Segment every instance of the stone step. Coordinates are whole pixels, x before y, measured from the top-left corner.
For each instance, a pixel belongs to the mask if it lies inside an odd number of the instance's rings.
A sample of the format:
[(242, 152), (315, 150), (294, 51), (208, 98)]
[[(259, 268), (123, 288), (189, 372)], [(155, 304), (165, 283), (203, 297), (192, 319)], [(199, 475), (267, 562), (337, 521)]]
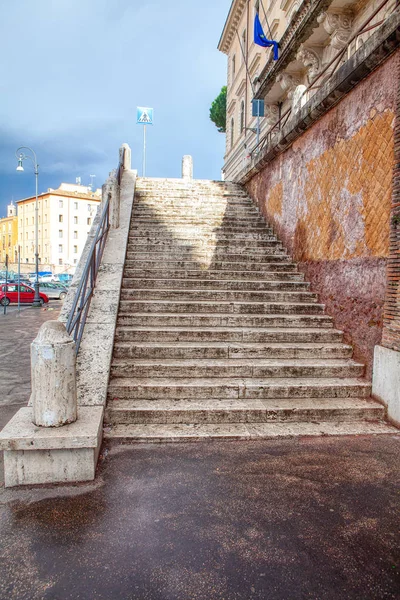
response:
[(261, 214), (256, 208), (246, 207), (221, 207), (209, 205), (209, 206), (196, 206), (188, 208), (186, 207), (172, 207), (160, 206), (152, 208), (144, 205), (134, 204), (132, 210), (132, 218), (139, 217), (146, 217), (154, 219), (159, 219), (163, 220), (168, 219), (178, 220), (182, 217), (184, 219), (190, 218), (194, 219), (209, 218), (218, 218), (222, 220), (228, 219), (249, 218), (261, 218)]
[(274, 314), (255, 314), (251, 315), (243, 314), (218, 314), (214, 313), (210, 314), (154, 313), (142, 313), (144, 312), (124, 314), (120, 312), (117, 319), (118, 326), (143, 327), (153, 327), (157, 328), (164, 327), (180, 327), (182, 328), (193, 327), (205, 328), (220, 327), (234, 328), (239, 327), (249, 328), (274, 327), (280, 328), (284, 327), (311, 328), (325, 328), (333, 326), (331, 317), (325, 315), (297, 314), (282, 314), (278, 315)]
[(114, 358), (111, 367), (111, 378), (149, 378), (153, 379), (166, 378), (253, 378), (261, 379), (268, 378), (341, 378), (362, 377), (364, 373), (364, 366), (351, 360), (329, 359), (331, 360), (305, 359), (207, 359), (202, 360), (194, 359), (144, 359)]
[(244, 400), (235, 399), (231, 400), (216, 399), (199, 401), (183, 400), (155, 400), (151, 401), (141, 400), (115, 400), (109, 403), (105, 415), (105, 423), (114, 425), (125, 424), (223, 424), (245, 423), (249, 424), (266, 423), (330, 422), (357, 421), (364, 419), (378, 421), (384, 418), (385, 410), (382, 405), (368, 398), (344, 398), (333, 400), (329, 398), (299, 398), (291, 399)]
[(186, 253), (184, 257), (177, 252), (174, 256), (162, 252), (149, 254), (144, 252), (128, 252), (126, 256), (125, 266), (128, 267), (137, 263), (147, 262), (153, 265), (160, 265), (160, 262), (167, 267), (180, 265), (184, 268), (188, 267), (203, 269), (205, 268), (203, 261), (207, 261), (207, 268), (227, 270), (252, 270), (275, 269), (297, 270), (296, 265), (292, 262), (291, 257), (284, 253), (278, 254), (265, 254), (261, 256), (251, 255), (227, 255), (218, 257), (214, 256), (210, 258), (200, 255)]
[(131, 232), (128, 237), (128, 243), (132, 244), (162, 244), (169, 245), (173, 244), (198, 243), (197, 239), (200, 235), (203, 245), (215, 244), (229, 245), (227, 244), (240, 245), (240, 241), (246, 242), (247, 245), (251, 245), (255, 242), (279, 242), (273, 233), (259, 232), (251, 232), (241, 233), (235, 232), (227, 233), (223, 230), (217, 232), (215, 229), (207, 231), (192, 231), (186, 232), (179, 229), (174, 229), (173, 231), (153, 232), (145, 231), (139, 228), (135, 231)]
[(199, 242), (194, 239), (190, 239), (170, 238), (172, 239), (160, 238), (151, 240), (144, 237), (135, 237), (128, 241), (127, 247), (128, 251), (136, 251), (141, 252), (145, 250), (152, 251), (176, 251), (177, 248), (179, 252), (186, 248), (190, 251), (197, 250), (202, 250), (207, 253), (213, 253), (217, 250), (221, 250), (229, 252), (258, 252), (262, 250), (274, 248), (283, 248), (282, 244), (276, 238), (272, 237), (268, 240), (229, 240), (211, 239), (207, 240), (203, 239)]
[(159, 378), (155, 379), (141, 378), (118, 378), (110, 377), (108, 396), (109, 400), (120, 399), (156, 399), (208, 399), (219, 398), (232, 399), (237, 398), (245, 399), (296, 398), (312, 397), (319, 398), (366, 398), (370, 396), (372, 386), (366, 380), (355, 378), (271, 378), (264, 379), (246, 378), (211, 378), (207, 379), (199, 378)]
[[(208, 223), (188, 225), (184, 224), (176, 224), (173, 228), (173, 232), (191, 230), (208, 233), (226, 234), (245, 233), (254, 234), (258, 233), (273, 234), (274, 232), (273, 228), (268, 226), (262, 221), (250, 226), (247, 226), (239, 224), (230, 226), (226, 226), (225, 224), (217, 225), (213, 225)], [(166, 230), (165, 225), (157, 222), (151, 223), (137, 223), (133, 220), (129, 235), (133, 236), (139, 233), (142, 235), (157, 235), (161, 233), (166, 233), (170, 234), (171, 230)]]
[[(219, 342), (215, 341), (203, 342), (174, 342), (163, 341), (161, 337), (159, 342), (152, 342), (132, 343), (129, 337), (130, 329), (124, 337), (124, 330), (117, 330), (114, 346), (114, 358), (149, 359), (274, 359), (282, 358), (287, 359), (339, 359), (352, 358), (352, 347), (341, 343), (303, 343), (299, 342), (285, 343), (267, 343)], [(122, 339), (127, 341), (118, 341)]]
[(170, 312), (206, 312), (210, 313), (217, 312), (250, 314), (255, 313), (288, 313), (305, 312), (322, 313), (325, 305), (317, 304), (317, 296), (309, 292), (285, 291), (256, 291), (240, 290), (236, 291), (230, 290), (195, 290), (177, 289), (173, 290), (147, 289), (121, 289), (120, 311), (132, 310), (128, 303), (146, 300), (148, 304), (152, 303), (153, 307), (149, 310), (159, 312), (166, 310)]
[(149, 289), (162, 290), (167, 289), (172, 290), (177, 288), (181, 290), (186, 289), (217, 290), (250, 290), (255, 291), (260, 290), (273, 291), (277, 290), (282, 291), (305, 291), (309, 289), (309, 282), (284, 280), (267, 280), (213, 279), (203, 279), (177, 278), (161, 279), (153, 278), (154, 274), (150, 273), (146, 279), (132, 278), (125, 273), (122, 283), (122, 288), (134, 290), (137, 289)]
[(123, 441), (133, 443), (185, 442), (206, 440), (241, 440), (285, 438), (318, 436), (371, 435), (399, 434), (397, 429), (383, 422), (374, 422), (364, 421), (330, 421), (326, 422), (268, 423), (248, 424), (244, 423), (228, 424), (150, 424), (143, 425), (127, 424), (122, 424), (104, 428), (104, 439)]
[(208, 215), (204, 216), (199, 215), (193, 216), (180, 216), (170, 217), (167, 215), (137, 215), (133, 213), (131, 219), (131, 226), (136, 226), (146, 228), (161, 227), (165, 230), (170, 231), (180, 227), (191, 226), (205, 226), (216, 228), (244, 227), (247, 226), (251, 229), (258, 226), (266, 227), (267, 225), (265, 221), (261, 215), (253, 216), (228, 217), (223, 215), (217, 216)]
[(211, 282), (217, 282), (222, 285), (222, 281), (231, 283), (232, 287), (236, 282), (240, 285), (243, 283), (253, 283), (256, 276), (257, 282), (263, 284), (267, 282), (304, 282), (304, 275), (301, 273), (281, 271), (229, 271), (192, 269), (168, 270), (156, 268), (159, 265), (155, 265), (151, 268), (152, 263), (148, 264), (150, 268), (125, 268), (124, 273), (124, 280), (154, 280), (178, 281), (187, 280), (194, 284), (197, 280), (201, 280), (201, 285), (204, 285), (206, 281)]
[(256, 208), (253, 202), (244, 196), (239, 197), (235, 196), (226, 196), (211, 194), (199, 194), (189, 200), (185, 194), (165, 194), (161, 195), (144, 193), (145, 194), (135, 194), (134, 206), (144, 206), (151, 209), (154, 208), (158, 209), (163, 208), (184, 208), (190, 210), (198, 207), (219, 208), (247, 208), (252, 209)]
[(275, 271), (293, 273), (297, 273), (297, 268), (295, 264), (291, 262), (289, 256), (278, 256), (274, 262), (257, 262), (253, 263), (245, 262), (224, 262), (212, 261), (207, 269), (198, 262), (187, 260), (189, 261), (163, 261), (161, 269), (159, 263), (152, 260), (135, 260), (134, 255), (131, 254), (132, 258), (126, 259), (125, 264), (125, 271), (132, 269), (161, 270), (167, 274), (168, 269), (197, 273), (200, 275), (204, 273), (206, 274), (210, 272), (221, 273), (221, 277), (236, 272), (248, 272), (250, 277), (260, 277), (265, 273), (269, 273)]
[(320, 328), (291, 328), (289, 323), (285, 328), (274, 327), (268, 328), (253, 328), (233, 327), (229, 328), (205, 327), (196, 329), (181, 327), (132, 327), (128, 325), (119, 325), (116, 330), (115, 339), (117, 344), (127, 342), (132, 348), (132, 342), (154, 342), (163, 345), (172, 343), (195, 343), (197, 347), (200, 342), (206, 342), (213, 345), (217, 342), (223, 343), (252, 344), (267, 344), (275, 347), (276, 345), (284, 351), (284, 345), (289, 344), (294, 345), (301, 353), (300, 344), (324, 344), (328, 353), (330, 344), (341, 344), (343, 336), (342, 332), (331, 327), (324, 329), (322, 325)]
[[(261, 315), (271, 314), (280, 315), (296, 315), (323, 314), (325, 306), (314, 302), (312, 297), (310, 302), (301, 296), (301, 292), (259, 292), (265, 296), (264, 301), (258, 299), (249, 291), (249, 299), (244, 297), (245, 292), (227, 292), (226, 297), (223, 293), (219, 299), (215, 291), (208, 296), (206, 292), (199, 293), (195, 301), (196, 295), (186, 298), (184, 293), (171, 294), (156, 290), (121, 290), (121, 298), (119, 308), (121, 314), (142, 312), (143, 313), (175, 313), (179, 314), (190, 313), (200, 315), (205, 313), (212, 314)], [(290, 296), (296, 294), (300, 295), (298, 299)], [(278, 294), (283, 297), (280, 302)], [(244, 298), (239, 298), (242, 293)]]
[(279, 247), (273, 247), (265, 249), (259, 248), (253, 249), (247, 248), (242, 251), (238, 248), (237, 252), (233, 253), (226, 249), (216, 247), (214, 250), (205, 251), (204, 249), (193, 247), (177, 247), (170, 249), (157, 248), (154, 246), (142, 246), (135, 250), (128, 247), (127, 254), (128, 261), (135, 257), (140, 260), (147, 259), (156, 262), (160, 260), (167, 261), (173, 261), (185, 259), (193, 261), (195, 258), (198, 262), (205, 261), (211, 263), (211, 261), (246, 262), (253, 262), (262, 263), (270, 261), (276, 262), (281, 256), (283, 260), (291, 260), (283, 249)]

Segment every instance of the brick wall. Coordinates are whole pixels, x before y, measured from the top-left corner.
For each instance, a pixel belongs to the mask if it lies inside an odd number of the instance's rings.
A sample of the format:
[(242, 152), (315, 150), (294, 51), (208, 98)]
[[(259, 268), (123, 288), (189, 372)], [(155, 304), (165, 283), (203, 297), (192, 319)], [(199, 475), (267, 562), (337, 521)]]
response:
[(397, 67), (397, 80), (398, 84), (397, 95), (397, 101), (394, 131), (394, 158), (393, 181), (393, 188), (390, 219), (390, 241), (389, 256), (387, 270), (387, 285), (384, 312), (384, 323), (382, 339), (382, 345), (395, 350), (400, 351), (400, 65), (398, 62)]
[[(356, 358), (365, 361), (370, 376), (374, 344), (381, 343), (386, 285), (386, 270), (389, 254), (389, 237), (392, 243), (392, 253), (399, 252), (400, 222), (395, 230), (390, 218), (391, 211), (400, 213), (400, 132), (396, 144), (399, 167), (395, 188), (398, 205), (392, 208), (394, 153), (394, 133), (400, 53), (396, 52), (378, 69), (354, 88), (347, 96), (293, 143), (291, 147), (272, 161), (248, 182), (247, 188), (292, 254), (335, 320), (335, 326), (344, 330), (346, 340), (353, 344)], [(399, 311), (399, 288), (398, 278), (388, 295), (385, 322), (393, 322), (393, 310)], [(390, 261), (391, 277), (400, 275), (400, 255)], [(391, 326), (385, 328), (387, 338), (400, 333)]]

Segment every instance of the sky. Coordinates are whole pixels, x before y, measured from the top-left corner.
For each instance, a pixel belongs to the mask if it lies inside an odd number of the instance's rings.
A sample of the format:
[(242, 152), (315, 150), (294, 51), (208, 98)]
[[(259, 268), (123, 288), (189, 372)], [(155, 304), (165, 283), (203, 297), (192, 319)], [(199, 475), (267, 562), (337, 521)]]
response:
[(141, 174), (142, 161), (143, 127), (136, 124), (136, 106), (154, 107), (154, 126), (147, 126), (147, 160), (146, 175), (152, 177), (180, 177), (182, 155), (193, 155), (195, 178), (219, 179), (225, 146), (224, 134), (219, 133), (209, 118), (210, 105), (226, 82), (226, 57), (216, 49), (232, 0), (142, 0), (0, 0), (0, 165), (0, 216), (5, 216), (7, 203), (35, 194), (33, 165), (25, 160), (23, 173), (16, 172), (15, 150), (20, 146), (31, 146), (37, 154), (39, 166), (39, 193), (80, 176), (83, 185), (90, 184), (90, 174), (96, 175), (95, 185), (100, 187), (118, 162), (118, 147), (126, 141), (132, 148), (132, 168), (137, 168)]

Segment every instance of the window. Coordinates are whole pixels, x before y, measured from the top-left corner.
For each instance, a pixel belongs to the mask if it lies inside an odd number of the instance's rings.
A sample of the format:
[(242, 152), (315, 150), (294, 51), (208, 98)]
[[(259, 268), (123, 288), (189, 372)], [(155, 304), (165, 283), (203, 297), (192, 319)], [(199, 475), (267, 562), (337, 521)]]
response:
[(63, 200), (59, 200), (59, 208), (63, 208)]
[(231, 120), (231, 124), (230, 141), (230, 145), (232, 149), (234, 142), (234, 118), (232, 118)]
[(63, 245), (60, 244), (59, 247), (59, 253), (62, 253), (63, 251)]
[(44, 222), (47, 222), (47, 214), (45, 214), (44, 217)]
[(59, 265), (63, 265), (63, 260), (61, 257), (59, 260)]
[(91, 204), (88, 204), (87, 207), (87, 208), (90, 213), (91, 209)]
[(78, 253), (78, 246), (76, 245), (74, 245), (74, 252), (75, 254)]
[(29, 261), (28, 257), (27, 259), (26, 257), (26, 263), (30, 262)]
[(87, 218), (87, 225), (91, 225), (91, 218)]
[(78, 224), (78, 218), (76, 215), (74, 218), (74, 224)]
[(240, 116), (240, 133), (242, 134), (244, 130), (245, 125), (244, 121), (245, 113), (245, 107), (243, 99), (241, 103)]
[(63, 238), (63, 230), (59, 230), (59, 238)]
[(38, 216), (38, 224), (42, 223), (41, 222), (41, 218), (42, 217)]
[(63, 222), (63, 215), (59, 215), (59, 222)]
[(74, 239), (77, 239), (78, 237), (78, 232), (76, 231), (74, 231), (74, 236), (73, 234)]
[(74, 259), (74, 264), (77, 264), (77, 259)]
[(245, 57), (247, 53), (246, 42), (246, 29), (243, 31), (241, 43), (242, 51), (242, 62), (244, 62), (245, 61)]
[(260, 1), (258, 0), (256, 0), (255, 5), (255, 12), (258, 13), (259, 13), (260, 3)]
[(236, 58), (235, 54), (232, 58), (232, 81), (234, 80), (236, 72)]
[(23, 220), (23, 219), (20, 219), (20, 225), (22, 228)]
[(47, 237), (47, 229), (45, 229), (45, 237)]
[(26, 232), (26, 240), (28, 240), (28, 232)]
[(28, 218), (26, 218), (26, 225), (28, 225)]
[(78, 210), (78, 202), (74, 202), (74, 210)]
[(32, 217), (32, 225), (33, 225), (35, 221), (34, 217)]

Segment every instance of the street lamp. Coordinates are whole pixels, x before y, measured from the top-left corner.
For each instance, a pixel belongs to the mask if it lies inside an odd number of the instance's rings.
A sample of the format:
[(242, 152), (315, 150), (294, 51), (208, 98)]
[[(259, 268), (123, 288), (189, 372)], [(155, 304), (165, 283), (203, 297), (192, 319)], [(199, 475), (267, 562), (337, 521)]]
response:
[[(36, 273), (34, 287), (34, 296), (33, 307), (41, 307), (39, 291), (39, 263), (38, 240), (38, 216), (39, 212), (38, 203), (38, 166), (35, 152), (30, 147), (19, 147), (16, 152), (16, 157), (18, 161), (17, 171), (24, 172), (23, 163), (24, 160), (29, 159), (32, 161), (34, 168), (36, 188), (35, 217), (35, 255)], [(31, 154), (26, 154), (20, 150), (28, 150)]]

